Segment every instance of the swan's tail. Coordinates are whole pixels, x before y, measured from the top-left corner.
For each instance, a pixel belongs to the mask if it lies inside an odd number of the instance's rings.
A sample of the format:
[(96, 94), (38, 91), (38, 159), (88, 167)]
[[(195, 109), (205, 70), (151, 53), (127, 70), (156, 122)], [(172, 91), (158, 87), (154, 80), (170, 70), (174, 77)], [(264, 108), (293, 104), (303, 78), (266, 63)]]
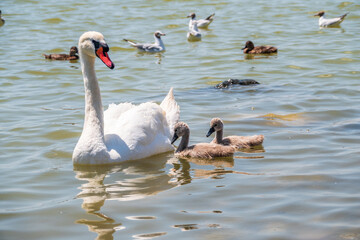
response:
[(175, 124), (179, 121), (180, 115), (180, 108), (177, 103), (174, 96), (173, 92), (173, 88), (171, 88), (166, 96), (160, 105), (160, 106), (166, 113), (166, 119), (170, 129), (170, 133), (172, 137), (174, 129)]

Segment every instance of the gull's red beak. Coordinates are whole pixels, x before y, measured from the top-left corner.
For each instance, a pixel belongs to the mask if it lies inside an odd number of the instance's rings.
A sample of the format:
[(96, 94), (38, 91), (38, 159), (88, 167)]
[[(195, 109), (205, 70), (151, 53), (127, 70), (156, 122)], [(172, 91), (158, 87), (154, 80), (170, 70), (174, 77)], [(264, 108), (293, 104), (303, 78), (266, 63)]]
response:
[(99, 57), (105, 65), (111, 69), (113, 69), (115, 67), (114, 64), (109, 57), (107, 51), (104, 51), (104, 49), (101, 45), (96, 51), (97, 58), (98, 57)]

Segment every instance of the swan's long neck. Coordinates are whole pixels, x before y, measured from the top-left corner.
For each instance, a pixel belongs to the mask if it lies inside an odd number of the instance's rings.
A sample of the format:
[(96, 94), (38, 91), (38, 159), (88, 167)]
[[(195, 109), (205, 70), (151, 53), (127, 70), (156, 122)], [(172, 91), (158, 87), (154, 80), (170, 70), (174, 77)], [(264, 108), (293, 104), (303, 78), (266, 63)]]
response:
[(162, 40), (162, 39), (155, 36), (154, 38), (155, 40), (155, 44), (161, 46), (164, 50), (165, 48), (164, 44)]
[(103, 109), (101, 97), (100, 90), (96, 76), (94, 67), (95, 63), (95, 58), (84, 54), (80, 51), (81, 64), (84, 82), (85, 92), (85, 117), (83, 133), (91, 134), (94, 137), (104, 138), (104, 122)]
[(190, 134), (190, 131), (187, 131), (182, 137), (179, 145), (176, 151), (176, 152), (180, 152), (184, 150), (188, 147)]
[(218, 131), (216, 131), (215, 135), (215, 139), (216, 143), (221, 144), (222, 143), (223, 135), (223, 129), (222, 129)]

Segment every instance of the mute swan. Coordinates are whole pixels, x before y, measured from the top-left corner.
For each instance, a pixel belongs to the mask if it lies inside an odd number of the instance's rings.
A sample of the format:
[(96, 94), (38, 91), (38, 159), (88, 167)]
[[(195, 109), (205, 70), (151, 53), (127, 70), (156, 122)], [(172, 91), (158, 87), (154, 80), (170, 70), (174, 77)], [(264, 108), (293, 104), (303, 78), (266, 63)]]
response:
[(237, 148), (249, 148), (252, 146), (254, 146), (262, 144), (264, 137), (263, 135), (245, 136), (230, 136), (223, 138), (223, 123), (221, 119), (219, 118), (213, 118), (210, 123), (210, 128), (206, 136), (209, 137), (213, 132), (217, 132), (216, 133), (215, 137), (211, 143), (215, 143), (225, 145), (229, 145), (233, 146)]
[(190, 146), (188, 146), (190, 134), (190, 130), (187, 124), (183, 122), (179, 122), (175, 124), (174, 130), (174, 134), (171, 142), (172, 144), (180, 137), (182, 137), (181, 141), (175, 153), (175, 155), (182, 157), (191, 158), (212, 159), (216, 157), (228, 157), (233, 156), (234, 152), (235, 152), (235, 148), (231, 146), (224, 146), (219, 144), (205, 143), (200, 143)]
[(74, 46), (70, 48), (69, 56), (68, 54), (48, 54), (50, 55), (43, 54), (43, 55), (46, 59), (59, 60), (75, 60), (79, 59), (79, 58), (78, 54), (77, 56), (78, 50), (76, 46)]
[(198, 29), (196, 21), (195, 23), (191, 25), (191, 28), (189, 28), (189, 32), (187, 34), (187, 40), (190, 41), (200, 41), (202, 36), (201, 35), (201, 34)]
[(324, 11), (320, 11), (320, 12), (314, 15), (315, 16), (319, 16), (319, 26), (322, 27), (336, 27), (340, 25), (340, 24), (345, 18), (348, 14), (349, 13), (346, 13), (341, 16), (336, 18), (326, 19), (325, 17), (325, 13)]
[(155, 43), (152, 44), (148, 43), (143, 44), (141, 43), (136, 43), (126, 39), (122, 39), (127, 42), (132, 46), (135, 47), (140, 51), (145, 52), (160, 52), (165, 51), (165, 47), (163, 42), (161, 38), (161, 36), (165, 36), (167, 34), (165, 34), (160, 31), (156, 31), (154, 34)]
[(187, 17), (189, 18), (190, 16), (191, 20), (189, 22), (189, 29), (191, 28), (191, 24), (192, 25), (195, 23), (197, 23), (197, 26), (200, 28), (207, 28), (212, 21), (213, 21), (213, 16), (214, 18), (215, 13), (212, 14), (205, 19), (202, 19), (196, 20), (196, 14), (194, 13), (190, 13)]
[(130, 103), (123, 103), (118, 105), (112, 104), (108, 108), (104, 113), (101, 99), (100, 90), (96, 76), (94, 67), (95, 63), (95, 58), (99, 57), (108, 68), (113, 69), (114, 65), (108, 55), (109, 48), (104, 39), (103, 34), (96, 32), (86, 32), (80, 37), (78, 46), (79, 50), (85, 90), (85, 119), (82, 133), (74, 150), (72, 158), (75, 164), (105, 164), (137, 159), (144, 158), (156, 154), (173, 150), (174, 149), (170, 142), (171, 132), (172, 128), (179, 118), (179, 107), (176, 102), (171, 88), (168, 94), (160, 105), (149, 102), (143, 103), (136, 106)]
[(245, 53), (252, 54), (262, 54), (277, 53), (277, 48), (272, 46), (257, 46), (255, 47), (252, 41), (247, 41), (244, 48), (240, 49)]

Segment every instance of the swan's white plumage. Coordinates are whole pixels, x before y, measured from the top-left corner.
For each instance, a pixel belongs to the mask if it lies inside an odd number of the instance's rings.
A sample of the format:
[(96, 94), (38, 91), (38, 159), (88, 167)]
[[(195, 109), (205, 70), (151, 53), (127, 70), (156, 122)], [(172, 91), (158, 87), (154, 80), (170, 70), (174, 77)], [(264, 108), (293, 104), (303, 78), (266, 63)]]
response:
[[(82, 63), (85, 91), (85, 121), (83, 131), (73, 153), (73, 162), (77, 164), (105, 164), (138, 159), (143, 158), (160, 153), (173, 150), (170, 140), (171, 134), (169, 124), (172, 127), (179, 119), (179, 107), (176, 102), (171, 88), (167, 96), (160, 105), (150, 102), (135, 105), (130, 103), (110, 104), (108, 109), (104, 113), (102, 108), (100, 92), (95, 74), (94, 67), (95, 54), (92, 54), (90, 50), (92, 40), (101, 41), (105, 42), (101, 33), (89, 32), (82, 35), (79, 41), (80, 57)], [(86, 49), (81, 49), (82, 46), (86, 46)]]

